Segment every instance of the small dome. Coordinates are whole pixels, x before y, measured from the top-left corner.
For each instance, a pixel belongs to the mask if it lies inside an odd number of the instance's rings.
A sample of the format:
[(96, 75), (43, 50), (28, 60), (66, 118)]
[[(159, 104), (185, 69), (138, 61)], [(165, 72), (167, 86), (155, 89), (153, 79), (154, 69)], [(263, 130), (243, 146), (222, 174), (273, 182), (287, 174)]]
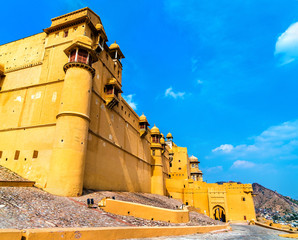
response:
[(190, 162), (192, 162), (199, 163), (198, 158), (192, 155), (193, 156), (189, 157)]
[(143, 114), (139, 117), (139, 121), (142, 122), (147, 122), (147, 119), (145, 115)]
[(98, 31), (103, 30), (103, 25), (99, 23), (97, 25), (96, 23), (96, 28)]
[(155, 135), (153, 134), (157, 135), (160, 135), (160, 132), (158, 128), (154, 125), (151, 130), (151, 135)]
[(161, 134), (161, 138), (164, 138), (164, 134), (162, 132)]
[(92, 45), (92, 41), (89, 37), (82, 35), (80, 35), (76, 37), (73, 39), (74, 44), (76, 42), (81, 42), (88, 45)]
[(160, 142), (160, 144), (163, 144), (161, 145), (165, 144), (165, 140), (164, 137), (161, 137)]
[(167, 139), (173, 138), (172, 134), (169, 132), (166, 137), (167, 137)]
[(119, 49), (120, 48), (118, 44), (117, 44), (115, 40), (115, 43), (111, 44), (109, 48), (110, 49)]

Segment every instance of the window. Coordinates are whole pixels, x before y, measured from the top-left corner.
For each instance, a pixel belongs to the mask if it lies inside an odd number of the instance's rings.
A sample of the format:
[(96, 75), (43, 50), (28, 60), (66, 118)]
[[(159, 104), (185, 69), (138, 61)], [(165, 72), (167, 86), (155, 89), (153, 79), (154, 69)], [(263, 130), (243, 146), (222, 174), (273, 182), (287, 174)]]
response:
[(68, 37), (68, 30), (65, 30), (64, 33), (64, 38)]
[(77, 27), (75, 27), (73, 28), (74, 32), (77, 30)]
[(178, 170), (181, 170), (181, 168), (178, 168)]
[(111, 85), (107, 85), (106, 88), (106, 94), (111, 95), (109, 94), (113, 94), (113, 86)]
[(152, 150), (152, 155), (155, 156), (155, 150)]
[(147, 124), (143, 122), (141, 122), (140, 125), (140, 129), (143, 130), (147, 130)]
[(101, 50), (103, 50), (104, 43), (104, 39), (100, 36), (99, 37), (99, 43), (98, 44)]
[(14, 160), (18, 160), (19, 159), (20, 151), (18, 150), (16, 150), (14, 158)]
[(178, 160), (178, 162), (181, 162), (181, 160)]
[(76, 50), (72, 50), (70, 54), (69, 62), (75, 62), (76, 54)]
[(88, 64), (88, 52), (86, 50), (80, 49), (78, 51), (77, 62), (79, 62), (83, 63)]
[(58, 37), (59, 37), (59, 32), (55, 34), (56, 39)]
[(33, 158), (37, 158), (38, 156), (38, 151), (34, 150), (33, 154)]
[(159, 143), (159, 138), (161, 138), (157, 135), (152, 135), (152, 143)]
[(244, 216), (244, 220), (246, 220), (246, 216)]
[(245, 201), (245, 197), (242, 197), (242, 201)]
[(0, 160), (2, 157), (2, 153), (4, 152), (0, 151)]
[(170, 163), (169, 166), (172, 167), (172, 163)]

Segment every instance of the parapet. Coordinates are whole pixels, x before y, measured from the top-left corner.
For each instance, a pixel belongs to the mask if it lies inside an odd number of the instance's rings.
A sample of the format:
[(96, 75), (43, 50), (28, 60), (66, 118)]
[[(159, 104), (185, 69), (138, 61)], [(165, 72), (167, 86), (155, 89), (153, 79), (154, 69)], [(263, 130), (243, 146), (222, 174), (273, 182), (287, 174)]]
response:
[(100, 17), (90, 9), (87, 7), (75, 11), (70, 13), (65, 14), (51, 19), (52, 22), (51, 27), (44, 29), (45, 32), (48, 33), (58, 30), (67, 26), (71, 26), (75, 24), (77, 24), (78, 20), (83, 22), (87, 21), (87, 23), (91, 25), (94, 31), (98, 31), (97, 30), (95, 26), (100, 23), (101, 25), (102, 23)]

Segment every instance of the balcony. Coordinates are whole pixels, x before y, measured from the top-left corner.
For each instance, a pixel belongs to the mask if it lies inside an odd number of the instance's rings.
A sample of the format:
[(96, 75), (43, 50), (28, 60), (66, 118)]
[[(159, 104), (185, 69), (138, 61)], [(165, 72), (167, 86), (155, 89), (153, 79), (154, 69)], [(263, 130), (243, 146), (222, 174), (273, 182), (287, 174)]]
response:
[(196, 168), (191, 168), (191, 174), (202, 174), (202, 171)]
[(111, 109), (119, 103), (120, 101), (118, 96), (120, 95), (118, 94), (122, 92), (121, 87), (121, 86), (118, 81), (114, 78), (113, 78), (111, 79), (110, 79), (105, 87), (104, 91), (105, 93), (105, 99), (107, 107)]
[(106, 104), (109, 109), (111, 109), (118, 104), (120, 100), (119, 99), (116, 94), (112, 93), (113, 94), (106, 94), (105, 96)]

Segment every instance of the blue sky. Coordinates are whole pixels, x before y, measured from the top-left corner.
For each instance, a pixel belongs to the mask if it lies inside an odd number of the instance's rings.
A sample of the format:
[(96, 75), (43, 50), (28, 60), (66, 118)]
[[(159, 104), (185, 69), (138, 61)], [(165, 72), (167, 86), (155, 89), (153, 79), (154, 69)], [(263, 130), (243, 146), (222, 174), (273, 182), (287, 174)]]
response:
[(292, 197), (298, 199), (297, 177), (298, 167), (298, 113), (297, 109), (298, 97), (298, 2), (294, 0), (277, 1), (273, 0), (245, 0), (241, 1), (209, 0), (117, 1), (104, 1), (66, 0), (64, 1), (19, 1), (2, 3), (0, 44), (8, 42), (40, 32), (51, 24), (51, 18), (88, 6), (100, 16), (103, 22), (110, 44), (116, 40), (126, 57), (123, 62), (123, 94), (139, 115), (144, 112), (151, 125), (156, 124), (164, 134), (171, 131), (177, 144), (188, 147), (189, 154), (197, 156), (201, 162), (200, 166), (204, 173), (204, 180), (211, 182), (232, 180), (247, 183), (257, 182), (271, 189)]

